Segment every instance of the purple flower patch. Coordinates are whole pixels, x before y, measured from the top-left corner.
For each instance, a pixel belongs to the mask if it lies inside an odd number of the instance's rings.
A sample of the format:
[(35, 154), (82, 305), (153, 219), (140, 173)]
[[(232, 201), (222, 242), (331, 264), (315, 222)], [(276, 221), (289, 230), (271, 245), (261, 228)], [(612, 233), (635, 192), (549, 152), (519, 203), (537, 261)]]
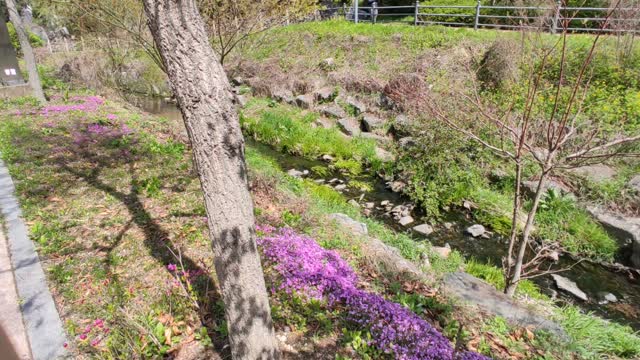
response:
[(98, 124), (89, 124), (87, 128), (87, 132), (91, 134), (100, 135), (106, 134), (112, 131), (110, 127)]
[(73, 104), (49, 105), (44, 107), (40, 110), (39, 114), (46, 117), (50, 115), (65, 113), (72, 111), (94, 112), (105, 102), (102, 98), (95, 96), (74, 96), (70, 100), (77, 103)]
[(265, 260), (283, 278), (277, 289), (290, 293), (295, 291), (315, 299), (325, 299), (330, 307), (344, 311), (347, 319), (362, 328), (368, 329), (372, 336), (371, 345), (397, 359), (412, 360), (426, 359), (457, 360), (487, 360), (485, 356), (470, 351), (456, 354), (449, 340), (422, 318), (398, 304), (388, 301), (381, 296), (357, 288), (358, 277), (345, 260), (340, 257), (337, 252), (323, 249), (312, 239), (296, 233), (290, 229), (281, 229), (277, 230), (267, 226), (257, 227), (258, 232), (265, 235), (257, 241), (262, 248)]

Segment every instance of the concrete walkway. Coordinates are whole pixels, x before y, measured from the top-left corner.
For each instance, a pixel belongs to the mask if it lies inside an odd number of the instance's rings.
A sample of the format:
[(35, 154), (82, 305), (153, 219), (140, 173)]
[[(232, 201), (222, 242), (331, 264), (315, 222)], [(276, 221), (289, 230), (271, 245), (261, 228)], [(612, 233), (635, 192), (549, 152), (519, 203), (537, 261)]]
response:
[[(0, 288), (6, 291), (5, 298), (7, 303), (0, 303), (0, 309), (3, 319), (11, 322), (6, 329), (16, 347), (22, 346), (22, 354), (30, 355), (24, 349), (25, 342), (30, 345), (31, 358), (35, 360), (52, 360), (65, 357), (66, 353), (64, 346), (66, 339), (61, 320), (46, 281), (46, 278), (33, 242), (29, 239), (26, 225), (23, 220), (19, 203), (14, 195), (15, 189), (13, 182), (4, 163), (0, 159), (0, 208), (6, 231), (4, 250), (0, 250), (0, 258), (4, 252), (4, 259), (0, 261), (2, 274), (10, 274), (0, 278)], [(15, 308), (19, 303), (22, 314), (22, 320), (15, 312)], [(26, 331), (26, 340), (24, 335)]]
[(0, 325), (9, 336), (9, 340), (21, 360), (27, 360), (32, 358), (30, 348), (19, 305), (18, 297), (13, 274), (13, 269), (10, 260), (8, 245), (4, 232), (0, 228)]

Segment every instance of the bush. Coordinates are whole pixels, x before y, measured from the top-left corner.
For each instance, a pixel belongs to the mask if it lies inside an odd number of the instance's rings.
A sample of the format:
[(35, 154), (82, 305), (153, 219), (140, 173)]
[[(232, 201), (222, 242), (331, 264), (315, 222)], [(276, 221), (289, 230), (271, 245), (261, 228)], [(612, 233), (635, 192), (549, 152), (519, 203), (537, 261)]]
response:
[(393, 106), (398, 108), (400, 110), (411, 113), (420, 111), (420, 106), (424, 103), (425, 99), (428, 95), (428, 86), (421, 75), (413, 73), (414, 74), (402, 74), (392, 79), (384, 88), (383, 93)]
[(442, 215), (442, 209), (453, 204), (461, 204), (463, 200), (471, 199), (475, 189), (487, 186), (486, 181), (481, 172), (482, 161), (478, 144), (466, 141), (461, 135), (450, 129), (437, 124), (425, 123), (423, 128), (429, 128), (429, 132), (416, 138), (416, 145), (402, 151), (396, 165), (396, 170), (405, 174), (408, 178), (408, 185), (403, 192), (422, 207), (428, 217), (437, 218)]
[[(422, 8), (419, 13), (436, 14), (442, 14), (442, 16), (424, 16), (421, 20), (423, 21), (450, 22), (473, 24), (475, 13), (475, 8)], [(468, 6), (475, 7), (477, 3), (476, 0), (431, 0), (427, 1), (423, 1), (420, 5), (425, 6)], [(473, 15), (471, 16), (459, 16), (461, 15)]]
[(497, 39), (485, 53), (481, 61), (480, 66), (477, 72), (477, 76), (483, 87), (487, 89), (500, 89), (518, 81), (518, 65), (517, 61), (518, 45), (513, 40), (507, 39)]

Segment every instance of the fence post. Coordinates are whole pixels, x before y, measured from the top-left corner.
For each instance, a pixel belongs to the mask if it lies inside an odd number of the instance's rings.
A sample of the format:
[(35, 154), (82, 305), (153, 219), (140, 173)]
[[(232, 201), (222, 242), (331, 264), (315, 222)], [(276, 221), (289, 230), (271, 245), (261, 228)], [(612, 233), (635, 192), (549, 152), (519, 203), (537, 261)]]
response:
[(561, 8), (562, 4), (561, 0), (557, 0), (556, 5), (555, 13), (553, 18), (553, 22), (552, 26), (551, 31), (553, 34), (556, 34), (558, 29), (558, 23), (560, 16)]
[(356, 24), (359, 22), (358, 11), (359, 13), (358, 6), (359, 6), (358, 1), (360, 0), (354, 0), (354, 21)]
[(481, 0), (477, 0), (477, 2), (475, 14), (474, 26), (474, 30), (477, 30), (479, 26), (479, 22), (481, 6)]
[(415, 2), (414, 19), (414, 25), (418, 25), (419, 9), (419, 0), (416, 0)]
[(343, 3), (342, 5), (343, 11), (343, 15), (346, 21), (347, 19), (348, 21), (348, 16), (346, 3)]

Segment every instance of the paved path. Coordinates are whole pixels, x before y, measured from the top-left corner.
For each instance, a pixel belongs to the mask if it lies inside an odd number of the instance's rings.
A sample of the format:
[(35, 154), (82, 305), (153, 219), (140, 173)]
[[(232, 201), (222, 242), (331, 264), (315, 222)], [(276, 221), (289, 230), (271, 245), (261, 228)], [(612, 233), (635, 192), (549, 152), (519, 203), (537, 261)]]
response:
[(13, 268), (10, 261), (9, 250), (4, 231), (0, 228), (0, 326), (5, 330), (14, 349), (21, 360), (27, 360), (32, 358), (30, 349), (19, 305), (17, 291), (15, 284), (13, 273)]
[[(15, 285), (8, 288), (17, 289), (17, 299), (22, 311), (22, 321), (15, 320), (15, 314), (6, 316), (13, 317), (16, 325), (23, 323), (31, 350), (33, 360), (54, 360), (64, 357), (66, 352), (63, 345), (66, 341), (62, 323), (47, 284), (45, 276), (33, 243), (28, 236), (27, 228), (24, 223), (18, 201), (14, 196), (15, 188), (5, 164), (0, 159), (0, 209), (5, 225), (9, 254), (11, 260), (9, 268), (14, 270), (11, 279), (7, 278), (3, 281), (9, 281), (15, 279)], [(16, 334), (14, 341), (17, 347), (20, 343), (24, 344), (24, 338), (15, 329), (12, 324), (7, 331)], [(5, 306), (0, 304), (0, 312), (5, 313)], [(10, 313), (12, 307), (15, 311), (15, 305), (7, 305)], [(7, 301), (11, 300), (11, 290), (7, 295)], [(0, 282), (0, 287), (4, 287), (4, 283)], [(5, 263), (4, 268), (10, 263)]]

